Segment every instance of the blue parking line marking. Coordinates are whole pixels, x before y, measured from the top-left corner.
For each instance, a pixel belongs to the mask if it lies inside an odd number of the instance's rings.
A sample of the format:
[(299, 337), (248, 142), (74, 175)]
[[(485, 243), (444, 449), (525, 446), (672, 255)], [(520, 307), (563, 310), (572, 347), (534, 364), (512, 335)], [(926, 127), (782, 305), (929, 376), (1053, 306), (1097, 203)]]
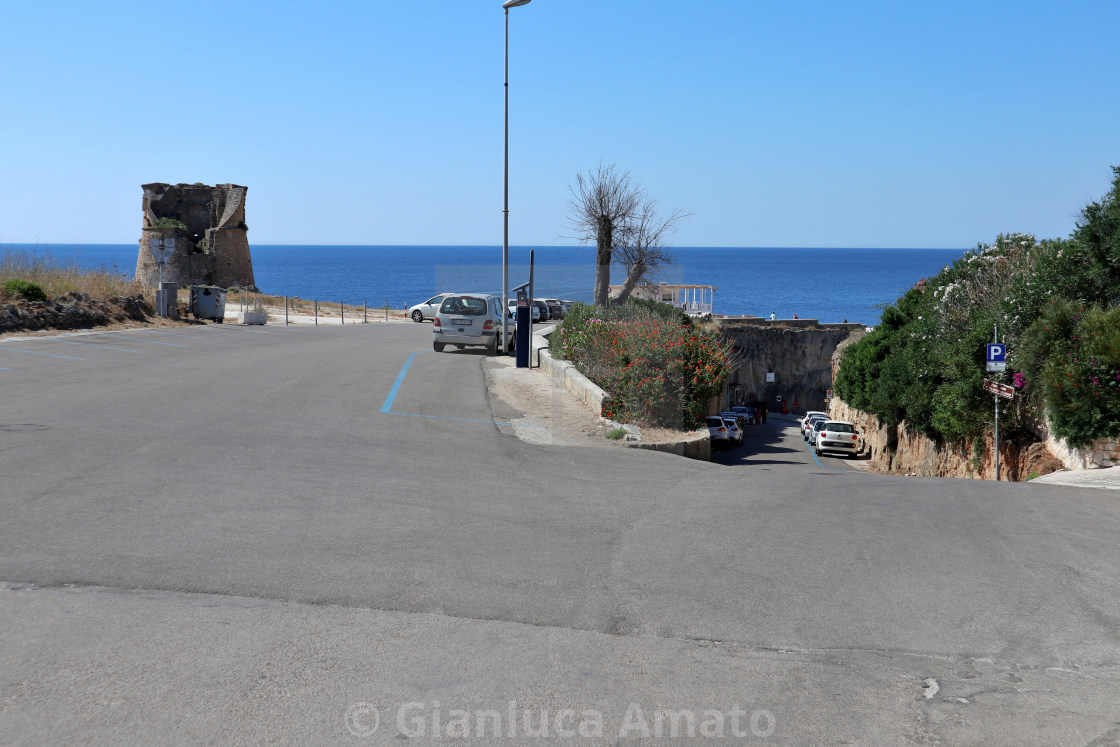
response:
[(805, 444), (806, 448), (813, 459), (820, 467), (827, 469), (836, 470), (840, 468), (824, 465), (816, 455), (814, 450), (812, 446), (807, 442)]
[(90, 345), (105, 349), (123, 352), (138, 353), (141, 351), (138, 351), (102, 345), (95, 343), (82, 342), (70, 340), (64, 340), (52, 337), (41, 338), (49, 341), (69, 344)]
[(0, 370), (10, 371), (13, 369), (8, 368), (0, 367)]
[(30, 354), (40, 355), (64, 359), (81, 361), (83, 359), (70, 356), (60, 355), (34, 351), (22, 350), (22, 349), (0, 346), (0, 349)]
[[(401, 385), (414, 358), (418, 355), (426, 351), (416, 351), (409, 356), (392, 386), (388, 395), (380, 411), (382, 413), (390, 413), (393, 403)], [(394, 413), (398, 415), (404, 413)]]

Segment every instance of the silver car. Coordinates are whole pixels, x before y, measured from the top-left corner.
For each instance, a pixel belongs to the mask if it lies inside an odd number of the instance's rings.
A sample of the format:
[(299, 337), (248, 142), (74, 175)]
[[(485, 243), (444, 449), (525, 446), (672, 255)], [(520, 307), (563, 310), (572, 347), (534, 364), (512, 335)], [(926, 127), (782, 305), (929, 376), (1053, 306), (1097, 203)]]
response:
[[(501, 344), (502, 318), (501, 299), (498, 295), (465, 293), (446, 296), (433, 319), (433, 350), (441, 353), (447, 345), (456, 345), (460, 347), (485, 347), (490, 355), (498, 355), (499, 349), (506, 353), (514, 346)], [(506, 316), (508, 332), (512, 341), (514, 334), (514, 321), (507, 312)]]

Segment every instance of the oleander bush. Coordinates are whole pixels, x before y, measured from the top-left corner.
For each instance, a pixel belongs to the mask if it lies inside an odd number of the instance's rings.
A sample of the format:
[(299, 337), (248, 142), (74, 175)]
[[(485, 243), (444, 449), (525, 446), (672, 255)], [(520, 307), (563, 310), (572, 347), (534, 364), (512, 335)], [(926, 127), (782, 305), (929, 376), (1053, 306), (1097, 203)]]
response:
[(856, 408), (873, 413), (890, 426), (903, 420), (932, 438), (960, 442), (980, 435), (990, 426), (992, 401), (982, 388), (983, 378), (1002, 378), (985, 372), (984, 348), (998, 325), (1000, 341), (1009, 346), (1008, 371), (1001, 377), (1016, 388), (1016, 398), (1001, 409), (1001, 428), (1010, 438), (1036, 433), (1041, 419), (1048, 419), (1057, 434), (1076, 446), (1120, 434), (1120, 381), (1120, 310), (1120, 167), (1115, 167), (1112, 189), (1102, 200), (1085, 207), (1070, 238), (1039, 241), (1027, 234), (1001, 234), (993, 244), (981, 244), (932, 278), (921, 280), (893, 305), (884, 309), (879, 327), (843, 352), (835, 384), (836, 394)]
[(624, 304), (602, 308), (581, 304), (574, 304), (552, 342), (554, 354), (571, 362), (582, 372), (611, 395), (611, 401), (604, 405), (603, 415), (612, 419), (679, 429), (698, 428), (707, 412), (707, 401), (723, 392), (731, 361), (731, 344), (716, 333), (697, 328), (688, 316), (666, 304), (630, 299)]

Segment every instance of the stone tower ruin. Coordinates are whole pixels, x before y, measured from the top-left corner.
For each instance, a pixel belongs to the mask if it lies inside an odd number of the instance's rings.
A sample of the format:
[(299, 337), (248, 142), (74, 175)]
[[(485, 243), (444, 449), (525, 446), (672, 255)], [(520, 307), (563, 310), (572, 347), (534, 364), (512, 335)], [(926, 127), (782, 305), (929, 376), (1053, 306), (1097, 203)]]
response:
[(152, 183), (143, 185), (143, 222), (135, 277), (146, 287), (159, 287), (160, 271), (148, 248), (152, 239), (175, 238), (175, 250), (164, 268), (163, 280), (181, 285), (200, 284), (256, 289), (245, 220), (245, 198), (248, 187), (232, 184), (217, 185)]

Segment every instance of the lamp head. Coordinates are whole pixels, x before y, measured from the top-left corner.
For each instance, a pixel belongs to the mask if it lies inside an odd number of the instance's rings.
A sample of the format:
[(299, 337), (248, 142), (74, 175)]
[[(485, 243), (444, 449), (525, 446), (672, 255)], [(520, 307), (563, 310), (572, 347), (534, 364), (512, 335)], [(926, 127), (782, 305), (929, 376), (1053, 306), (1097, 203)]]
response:
[(503, 8), (507, 10), (510, 8), (525, 5), (532, 1), (530, 0), (506, 0), (503, 3)]

